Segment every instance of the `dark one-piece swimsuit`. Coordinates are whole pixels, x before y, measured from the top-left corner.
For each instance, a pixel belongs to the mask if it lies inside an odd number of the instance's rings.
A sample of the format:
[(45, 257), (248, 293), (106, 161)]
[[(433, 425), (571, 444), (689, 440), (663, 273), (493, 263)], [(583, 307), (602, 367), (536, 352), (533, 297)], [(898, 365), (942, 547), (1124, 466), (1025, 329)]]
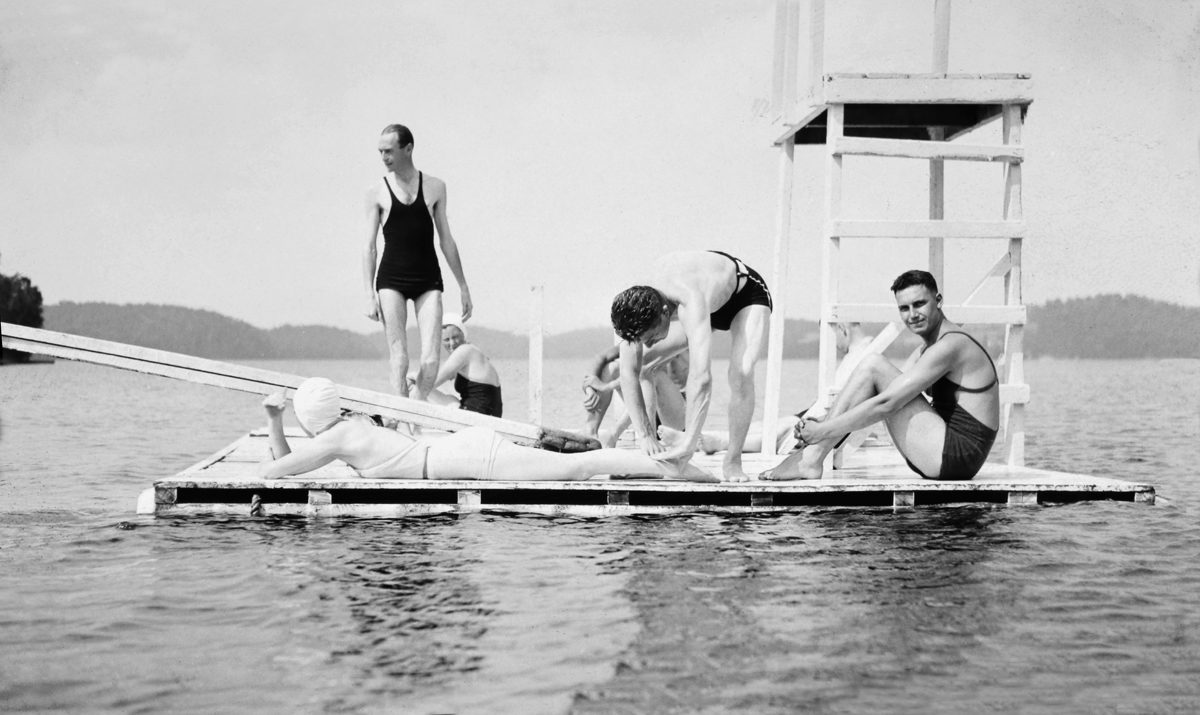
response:
[(396, 290), (407, 300), (414, 300), (428, 291), (443, 291), (444, 287), (434, 243), (434, 225), (423, 195), (423, 174), (418, 172), (418, 193), (411, 204), (405, 204), (400, 201), (385, 177), (384, 181), (391, 198), (391, 204), (387, 219), (383, 226), (384, 248), (376, 276), (376, 290), (389, 289)]
[(736, 277), (735, 290), (726, 303), (710, 315), (710, 324), (713, 330), (729, 331), (736, 315), (744, 308), (751, 305), (763, 305), (773, 310), (772, 298), (765, 282), (759, 274), (740, 260), (724, 252), (713, 250), (712, 252), (726, 257), (734, 263)]
[(502, 396), (500, 387), (472, 381), (460, 374), (455, 377), (454, 388), (460, 398), (460, 408), (466, 410), (496, 417), (502, 417)]
[[(961, 392), (974, 393), (985, 393), (998, 383), (998, 374), (988, 352), (973, 337), (963, 331), (948, 331), (939, 338), (952, 334), (961, 334), (966, 336), (982, 350), (992, 364), (994, 377), (989, 384), (981, 388), (968, 388), (958, 385), (944, 376), (930, 387), (931, 406), (946, 424), (946, 431), (939, 476), (933, 478), (941, 480), (968, 480), (974, 477), (985, 462), (997, 435), (997, 430), (986, 426), (963, 408), (957, 401), (957, 394)], [(931, 478), (921, 472), (911, 461), (906, 460), (911, 469), (924, 478)]]

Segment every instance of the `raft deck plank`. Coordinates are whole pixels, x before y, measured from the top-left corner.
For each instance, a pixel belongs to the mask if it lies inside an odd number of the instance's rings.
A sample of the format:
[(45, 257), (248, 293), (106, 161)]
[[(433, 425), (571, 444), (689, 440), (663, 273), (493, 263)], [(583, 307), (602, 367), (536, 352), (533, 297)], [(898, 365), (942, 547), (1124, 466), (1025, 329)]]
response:
[[(253, 432), (175, 476), (159, 480), (139, 498), (138, 513), (165, 515), (210, 514), (401, 515), (490, 510), (590, 516), (675, 513), (700, 511), (755, 512), (795, 510), (815, 506), (888, 506), (902, 508), (934, 504), (983, 502), (1014, 505), (1091, 500), (1121, 500), (1153, 504), (1156, 492), (1151, 485), (1108, 478), (989, 463), (974, 480), (961, 482), (925, 480), (913, 474), (887, 445), (860, 450), (845, 468), (827, 471), (823, 479), (779, 482), (756, 480), (744, 483), (700, 483), (650, 478), (633, 479), (598, 477), (585, 481), (510, 481), (362, 479), (343, 463), (335, 463), (302, 476), (267, 481), (254, 478), (254, 465), (268, 455), (268, 440), (264, 432)], [(780, 458), (748, 453), (744, 459), (747, 473), (755, 474), (774, 465)], [(696, 463), (719, 474), (721, 454), (697, 456)], [(297, 432), (289, 432), (289, 441), (306, 439)]]

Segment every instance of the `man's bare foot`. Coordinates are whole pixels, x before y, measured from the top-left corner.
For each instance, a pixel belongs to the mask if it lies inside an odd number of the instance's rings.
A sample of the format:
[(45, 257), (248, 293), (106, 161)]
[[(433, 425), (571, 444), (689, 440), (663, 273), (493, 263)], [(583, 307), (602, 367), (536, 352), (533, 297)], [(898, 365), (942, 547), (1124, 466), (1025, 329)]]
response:
[(750, 477), (745, 472), (741, 463), (724, 463), (722, 467), (723, 471), (723, 481), (728, 482), (743, 482), (750, 481)]
[(807, 449), (791, 453), (778, 465), (772, 469), (763, 472), (758, 476), (760, 480), (774, 481), (812, 479), (818, 479), (822, 478), (823, 466), (819, 459), (814, 463), (803, 458)]

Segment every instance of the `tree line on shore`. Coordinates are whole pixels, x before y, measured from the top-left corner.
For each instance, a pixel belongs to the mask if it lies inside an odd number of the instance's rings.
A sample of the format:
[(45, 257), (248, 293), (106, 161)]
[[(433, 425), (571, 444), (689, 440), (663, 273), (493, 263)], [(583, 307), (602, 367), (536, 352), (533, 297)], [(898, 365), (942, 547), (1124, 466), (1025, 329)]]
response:
[[(21, 323), (44, 314), (44, 328), (214, 359), (233, 360), (268, 359), (384, 359), (387, 353), (381, 333), (363, 333), (320, 325), (287, 325), (266, 330), (212, 311), (166, 305), (63, 302), (41, 308), (39, 292), (37, 312), (14, 310), (19, 301), (0, 293), (5, 321)], [(1024, 352), (1029, 357), (1124, 359), (1149, 358), (1200, 358), (1200, 308), (1187, 307), (1136, 296), (1104, 295), (1030, 305)], [(544, 355), (548, 358), (590, 358), (612, 344), (612, 330), (599, 326), (544, 337)], [(524, 359), (528, 354), (527, 336), (471, 325), (470, 340), (500, 359)], [(816, 322), (789, 318), (785, 327), (785, 358), (816, 358), (819, 333)], [(1003, 351), (1003, 326), (982, 326), (972, 330), (995, 355)], [(37, 288), (8, 278), (0, 287), (21, 292), (27, 302)], [(888, 354), (904, 355), (917, 344), (906, 332)], [(728, 351), (727, 341), (716, 340), (715, 353), (718, 358)]]

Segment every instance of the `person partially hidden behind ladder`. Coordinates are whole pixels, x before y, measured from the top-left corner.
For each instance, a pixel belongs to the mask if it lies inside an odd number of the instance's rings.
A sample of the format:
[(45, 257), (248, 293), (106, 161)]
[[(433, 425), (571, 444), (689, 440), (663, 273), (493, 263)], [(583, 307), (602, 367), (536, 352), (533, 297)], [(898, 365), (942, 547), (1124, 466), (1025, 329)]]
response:
[[(999, 381), (994, 363), (981, 344), (945, 317), (935, 278), (927, 271), (911, 270), (900, 275), (891, 286), (900, 316), (907, 328), (924, 341), (900, 370), (879, 354), (866, 355), (851, 374), (824, 420), (802, 419), (794, 429), (799, 449), (786, 457), (779, 465), (759, 476), (763, 479), (780, 480), (821, 478), (824, 458), (846, 434), (883, 419), (897, 448), (915, 472), (927, 479), (964, 480), (974, 477), (985, 462), (996, 437), (999, 423)], [(930, 394), (928, 402), (922, 392)]]
[(257, 478), (273, 479), (310, 472), (339, 459), (349, 465), (363, 478), (422, 479), (539, 480), (583, 480), (601, 474), (650, 476), (712, 482), (719, 481), (714, 475), (688, 462), (678, 467), (630, 450), (607, 449), (567, 454), (516, 445), (488, 427), (469, 427), (450, 435), (413, 437), (399, 431), (377, 426), (368, 416), (342, 410), (337, 385), (324, 378), (308, 378), (297, 389), (292, 400), (294, 412), (301, 427), (312, 439), (293, 452), (284, 434), (282, 417), (287, 402), (283, 390), (268, 396), (262, 402), (268, 417), (268, 432), (272, 458), (258, 465)]

